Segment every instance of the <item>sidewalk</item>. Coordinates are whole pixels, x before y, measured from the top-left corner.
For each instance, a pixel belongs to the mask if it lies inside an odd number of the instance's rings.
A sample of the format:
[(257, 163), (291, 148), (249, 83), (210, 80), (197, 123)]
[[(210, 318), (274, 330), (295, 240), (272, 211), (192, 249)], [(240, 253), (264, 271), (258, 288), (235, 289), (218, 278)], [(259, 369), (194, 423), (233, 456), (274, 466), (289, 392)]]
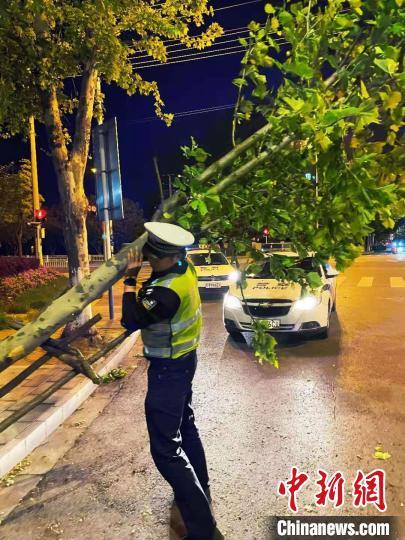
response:
[[(37, 446), (47, 439), (54, 430), (79, 407), (82, 402), (98, 387), (83, 375), (77, 375), (60, 389), (0, 434), (0, 479), (18, 463), (23, 459)], [(13, 390), (0, 399), (0, 422), (25, 404), (47, 389), (56, 381), (69, 372), (71, 368), (56, 358), (52, 358), (32, 374)], [(122, 280), (113, 287), (115, 312), (114, 320), (109, 320), (108, 293), (104, 294), (102, 298), (93, 304), (93, 315), (100, 313), (103, 317), (96, 326), (101, 336), (107, 341), (117, 337), (124, 331), (120, 324), (121, 314), (121, 302), (123, 287)], [(123, 360), (136, 341), (139, 334), (135, 333), (128, 338), (106, 358), (102, 358), (94, 364), (95, 370), (99, 373), (107, 372), (113, 368), (123, 364)], [(37, 349), (27, 357), (18, 361), (4, 371), (0, 373), (0, 388), (28, 366), (36, 359), (44, 354), (43, 349)], [(14, 331), (0, 331), (0, 339), (4, 339)], [(142, 271), (141, 279), (146, 279), (149, 271)], [(97, 351), (88, 349), (84, 355)]]

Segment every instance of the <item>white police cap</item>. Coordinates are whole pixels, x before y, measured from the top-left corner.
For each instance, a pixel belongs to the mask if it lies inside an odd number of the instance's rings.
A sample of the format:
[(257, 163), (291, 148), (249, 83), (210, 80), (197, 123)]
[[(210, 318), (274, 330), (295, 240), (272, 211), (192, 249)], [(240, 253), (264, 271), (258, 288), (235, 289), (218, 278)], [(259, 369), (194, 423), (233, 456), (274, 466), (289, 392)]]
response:
[(194, 236), (188, 231), (179, 226), (170, 223), (150, 222), (146, 222), (144, 225), (148, 235), (146, 246), (150, 248), (155, 252), (165, 253), (169, 254), (178, 252), (191, 245), (194, 243)]

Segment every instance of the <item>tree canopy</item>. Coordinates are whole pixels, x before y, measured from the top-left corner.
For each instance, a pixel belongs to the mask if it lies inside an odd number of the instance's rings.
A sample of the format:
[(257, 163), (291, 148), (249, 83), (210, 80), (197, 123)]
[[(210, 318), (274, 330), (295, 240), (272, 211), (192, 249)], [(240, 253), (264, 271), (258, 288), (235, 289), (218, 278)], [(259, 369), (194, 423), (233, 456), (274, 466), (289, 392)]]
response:
[(21, 257), (23, 254), (23, 242), (33, 237), (33, 230), (29, 227), (28, 222), (33, 219), (32, 183), (31, 176), (31, 166), (29, 160), (22, 160), (17, 167), (13, 162), (0, 168), (0, 213), (1, 217), (0, 226), (0, 238), (2, 243), (11, 246)]
[[(210, 45), (223, 32), (218, 23), (213, 23), (197, 35), (192, 32), (193, 27), (198, 29), (213, 12), (207, 0), (167, 0), (163, 1), (101, 0), (66, 0), (62, 2), (53, 0), (31, 0), (24, 2), (17, 0), (0, 0), (0, 133), (7, 135), (17, 134), (25, 130), (27, 119), (31, 114), (42, 121), (44, 114), (44, 104), (41, 98), (45, 92), (53, 89), (57, 90), (61, 111), (65, 113), (73, 112), (79, 104), (80, 97), (72, 84), (66, 83), (94, 69), (106, 83), (115, 83), (130, 94), (137, 92), (153, 96), (157, 114), (170, 124), (173, 116), (163, 112), (163, 102), (156, 82), (143, 79), (140, 74), (133, 71), (131, 59), (136, 52), (144, 51), (157, 60), (163, 61), (167, 59), (167, 40), (177, 40), (189, 47), (202, 49)], [(96, 97), (96, 113), (101, 114), (102, 95), (100, 90)], [(66, 127), (65, 133), (67, 142), (70, 136)]]
[[(190, 160), (178, 185), (188, 203), (174, 214), (185, 226), (204, 227), (216, 220), (208, 229), (212, 238), (219, 236), (237, 240), (236, 247), (242, 248), (250, 243), (252, 231), (268, 228), (273, 239), (290, 239), (301, 253), (315, 252), (323, 259), (335, 257), (338, 267), (343, 268), (353, 260), (369, 229), (368, 224), (378, 215), (387, 226), (393, 226), (393, 218), (405, 210), (404, 201), (403, 150), (401, 142), (403, 70), (403, 15), (396, 0), (353, 0), (349, 2), (336, 0), (327, 2), (295, 2), (279, 8), (266, 4), (268, 19), (264, 26), (251, 22), (249, 37), (240, 41), (247, 47), (240, 76), (233, 81), (241, 92), (235, 112), (234, 127), (260, 117), (264, 125), (260, 140), (207, 182), (200, 182), (210, 157), (194, 141), (183, 153)], [(246, 174), (236, 182), (227, 181), (241, 167), (247, 168)], [(282, 76), (282, 83), (278, 86), (273, 82)], [(222, 190), (222, 181), (228, 189)]]

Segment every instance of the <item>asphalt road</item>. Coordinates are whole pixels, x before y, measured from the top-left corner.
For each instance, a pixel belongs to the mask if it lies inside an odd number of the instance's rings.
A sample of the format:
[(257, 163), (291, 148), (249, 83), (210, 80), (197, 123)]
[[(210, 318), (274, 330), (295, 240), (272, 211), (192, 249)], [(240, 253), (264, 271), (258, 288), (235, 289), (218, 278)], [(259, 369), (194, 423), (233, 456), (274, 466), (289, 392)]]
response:
[[(405, 257), (386, 255), (361, 256), (339, 279), (337, 311), (334, 315), (329, 340), (282, 340), (279, 347), (280, 369), (257, 365), (249, 345), (234, 343), (227, 336), (222, 326), (220, 301), (204, 301), (204, 332), (195, 384), (195, 408), (208, 458), (217, 521), (227, 540), (265, 540), (268, 536), (268, 517), (289, 514), (286, 498), (277, 494), (278, 483), (289, 478), (293, 465), (309, 475), (310, 480), (297, 497), (299, 515), (379, 515), (379, 511), (372, 505), (359, 509), (352, 506), (351, 485), (358, 469), (367, 473), (380, 467), (386, 471), (388, 515), (405, 516)], [(156, 472), (149, 456), (148, 442), (143, 415), (146, 363), (141, 364), (119, 388), (114, 398), (76, 444), (0, 527), (0, 537), (9, 540), (25, 539), (162, 540), (178, 538), (174, 532), (179, 527), (171, 508), (171, 491)], [(346, 501), (341, 509), (315, 507), (314, 500), (318, 468), (330, 474), (341, 471), (346, 479)], [(390, 459), (381, 462), (373, 457), (377, 445), (392, 455)]]

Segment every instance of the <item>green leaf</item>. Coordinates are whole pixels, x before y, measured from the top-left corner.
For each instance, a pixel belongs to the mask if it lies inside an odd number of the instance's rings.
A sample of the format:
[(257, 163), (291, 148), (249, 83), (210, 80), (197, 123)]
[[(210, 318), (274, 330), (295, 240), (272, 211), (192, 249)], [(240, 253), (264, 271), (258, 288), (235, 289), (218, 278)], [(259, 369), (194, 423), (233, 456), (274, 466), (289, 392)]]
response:
[(317, 132), (315, 136), (315, 138), (316, 142), (320, 145), (323, 151), (327, 151), (332, 144), (333, 144), (331, 139), (323, 132)]
[(206, 152), (201, 148), (198, 148), (193, 151), (193, 156), (199, 164), (200, 163), (204, 163), (208, 157), (208, 153)]
[(363, 81), (361, 79), (360, 84), (360, 93), (362, 97), (366, 99), (370, 97), (370, 96), (365, 85)]
[(252, 96), (256, 97), (260, 99), (263, 99), (268, 95), (268, 91), (266, 86), (264, 85), (258, 85), (252, 92)]
[(290, 97), (287, 96), (282, 99), (291, 107), (293, 111), (297, 112), (301, 110), (304, 107), (305, 103), (303, 99), (297, 99)]
[(354, 24), (352, 20), (347, 16), (340, 15), (335, 18), (335, 21), (338, 27), (343, 28), (351, 28), (353, 25)]
[(220, 198), (218, 194), (210, 194), (208, 193), (204, 195), (205, 199), (209, 200), (209, 201), (214, 203), (215, 204), (220, 204)]
[(198, 200), (197, 203), (197, 208), (201, 216), (205, 216), (208, 212), (207, 206), (205, 202), (202, 200)]
[(310, 272), (306, 274), (307, 281), (310, 288), (313, 289), (319, 288), (322, 284), (322, 282), (321, 278), (317, 272)]
[(387, 58), (383, 59), (374, 59), (374, 64), (376, 65), (385, 72), (391, 75), (394, 75), (398, 68), (398, 62), (390, 58)]
[(279, 21), (276, 17), (272, 17), (271, 21), (270, 22), (271, 29), (275, 32), (277, 31), (280, 25)]
[(244, 86), (248, 86), (246, 79), (240, 77), (233, 79), (233, 81), (232, 81), (234, 85), (240, 88)]
[(275, 349), (277, 342), (273, 336), (268, 333), (267, 325), (263, 321), (255, 320), (253, 322), (254, 336), (252, 342), (256, 357), (258, 358), (260, 364), (265, 363), (272, 364), (275, 368), (279, 368), (279, 364)]
[(182, 215), (178, 218), (178, 224), (184, 228), (189, 229), (190, 227), (190, 220), (191, 214), (189, 213)]
[(304, 62), (297, 61), (289, 64), (284, 64), (285, 71), (295, 74), (305, 79), (311, 79), (315, 73), (314, 69)]
[(323, 115), (322, 120), (322, 124), (326, 126), (330, 125), (341, 119), (351, 116), (358, 116), (363, 111), (357, 107), (347, 107), (342, 109), (336, 109), (328, 111)]
[(289, 11), (281, 10), (278, 15), (278, 17), (283, 26), (290, 26), (294, 21), (294, 17), (288, 12)]
[(376, 450), (373, 456), (375, 459), (382, 460), (388, 460), (391, 458), (391, 454), (387, 453), (389, 452), (384, 452)]
[(389, 110), (395, 109), (401, 102), (402, 97), (401, 92), (397, 91), (393, 91), (389, 94), (384, 94), (386, 95), (386, 99), (384, 101), (384, 106)]

